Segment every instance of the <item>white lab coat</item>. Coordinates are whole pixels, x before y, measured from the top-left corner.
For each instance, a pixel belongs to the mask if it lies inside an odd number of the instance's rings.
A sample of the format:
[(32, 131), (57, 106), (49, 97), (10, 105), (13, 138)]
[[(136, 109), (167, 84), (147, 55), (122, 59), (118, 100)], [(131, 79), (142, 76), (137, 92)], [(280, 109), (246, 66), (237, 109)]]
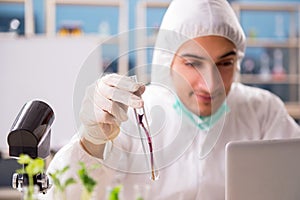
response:
[[(135, 174), (134, 171), (138, 172), (144, 166), (139, 166), (135, 153), (141, 150), (141, 143), (128, 132), (128, 127), (121, 128), (121, 132), (115, 141), (112, 149), (107, 146), (104, 161), (95, 158), (86, 153), (79, 144), (79, 136), (77, 135), (56, 154), (48, 169), (49, 173), (56, 169), (60, 169), (66, 165), (72, 165), (70, 169), (63, 179), (71, 176), (77, 177), (78, 162), (82, 160), (88, 167), (94, 163), (101, 163), (102, 167), (91, 172), (92, 176), (97, 180), (98, 184), (94, 194), (96, 199), (105, 199), (105, 194), (108, 187), (118, 184), (123, 184), (123, 199), (130, 200), (134, 199), (134, 185), (149, 185), (150, 199), (174, 200), (179, 199), (223, 200), (225, 196), (224, 191), (225, 185), (225, 146), (229, 141), (238, 140), (255, 140), (300, 137), (300, 128), (288, 114), (279, 98), (267, 91), (242, 85), (234, 82), (227, 99), (230, 112), (217, 122), (212, 129), (221, 130), (217, 143), (213, 148), (204, 158), (200, 158), (201, 149), (207, 136), (215, 133), (211, 131), (207, 132), (199, 130), (186, 116), (176, 112), (173, 106), (176, 98), (166, 89), (157, 85), (148, 86), (143, 97), (146, 108), (152, 108), (150, 124), (155, 133), (153, 137), (155, 149), (161, 153), (156, 155), (161, 168), (159, 180), (153, 181), (149, 179), (150, 173)], [(67, 199), (78, 200), (82, 191), (80, 183), (67, 188)], [(44, 198), (51, 199), (53, 190), (50, 190)], [(160, 123), (159, 127), (152, 127), (155, 123)], [(131, 173), (124, 173), (119, 170), (128, 171)], [(132, 153), (125, 154), (125, 150)], [(117, 156), (114, 152), (120, 153)]]

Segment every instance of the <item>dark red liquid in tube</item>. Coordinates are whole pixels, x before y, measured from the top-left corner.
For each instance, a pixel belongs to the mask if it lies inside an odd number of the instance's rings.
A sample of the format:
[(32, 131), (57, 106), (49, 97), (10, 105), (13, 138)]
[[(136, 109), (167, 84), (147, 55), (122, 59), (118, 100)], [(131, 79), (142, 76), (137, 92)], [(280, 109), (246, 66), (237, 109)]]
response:
[(153, 149), (152, 142), (149, 132), (142, 121), (143, 119), (143, 114), (138, 114), (138, 117), (139, 123), (142, 127), (147, 137), (148, 144), (149, 146), (150, 156), (151, 168), (152, 180), (156, 180), (155, 174), (154, 163)]

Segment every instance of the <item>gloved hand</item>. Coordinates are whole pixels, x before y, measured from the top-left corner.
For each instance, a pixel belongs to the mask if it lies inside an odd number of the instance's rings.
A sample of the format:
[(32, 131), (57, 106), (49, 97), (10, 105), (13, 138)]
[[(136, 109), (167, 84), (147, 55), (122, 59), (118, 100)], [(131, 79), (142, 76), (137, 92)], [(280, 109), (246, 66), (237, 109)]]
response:
[(81, 107), (80, 115), (80, 119), (82, 123), (80, 130), (81, 135), (87, 140), (94, 144), (103, 144), (110, 140), (114, 139), (120, 133), (120, 124), (128, 119), (127, 113), (128, 107), (141, 108), (144, 103), (140, 96), (145, 90), (144, 84), (138, 83), (129, 77), (116, 74), (109, 74), (99, 79), (95, 83), (88, 87)]

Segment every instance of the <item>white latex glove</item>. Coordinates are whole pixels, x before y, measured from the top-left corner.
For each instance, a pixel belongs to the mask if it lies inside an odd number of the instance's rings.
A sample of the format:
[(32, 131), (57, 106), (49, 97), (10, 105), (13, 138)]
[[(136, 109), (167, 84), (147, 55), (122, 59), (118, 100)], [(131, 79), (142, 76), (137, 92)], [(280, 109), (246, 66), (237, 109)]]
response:
[(134, 80), (126, 76), (122, 76), (117, 74), (109, 74), (99, 79), (95, 83), (88, 87), (83, 101), (80, 113), (80, 119), (82, 123), (82, 126), (80, 130), (82, 136), (87, 140), (94, 144), (103, 144), (110, 140), (114, 139), (120, 133), (120, 123), (128, 119), (127, 113), (128, 107), (139, 108), (143, 106), (143, 101), (140, 96), (144, 92), (145, 88), (144, 84), (135, 82)]

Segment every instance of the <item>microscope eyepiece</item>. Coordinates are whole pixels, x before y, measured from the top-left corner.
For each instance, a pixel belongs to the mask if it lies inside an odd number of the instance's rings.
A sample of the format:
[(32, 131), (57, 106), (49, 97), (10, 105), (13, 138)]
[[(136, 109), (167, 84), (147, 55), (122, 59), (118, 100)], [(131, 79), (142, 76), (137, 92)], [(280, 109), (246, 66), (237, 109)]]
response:
[(49, 105), (41, 101), (35, 100), (26, 103), (22, 108), (16, 118), (12, 126), (7, 138), (8, 143), (9, 147), (9, 155), (15, 157), (19, 157), (20, 154), (26, 154), (33, 158), (39, 157), (42, 158), (46, 158), (50, 153), (51, 126), (54, 120), (54, 113), (52, 109)]

